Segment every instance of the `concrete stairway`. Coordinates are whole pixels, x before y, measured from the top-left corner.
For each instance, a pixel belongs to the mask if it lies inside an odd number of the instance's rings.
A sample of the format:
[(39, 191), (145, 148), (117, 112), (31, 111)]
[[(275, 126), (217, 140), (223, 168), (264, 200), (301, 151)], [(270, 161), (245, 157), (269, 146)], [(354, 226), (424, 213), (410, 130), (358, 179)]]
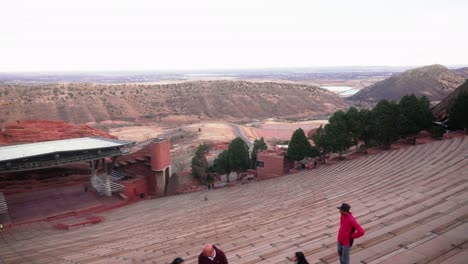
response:
[(293, 263), (286, 258), (292, 256), (295, 251), (304, 251), (310, 263), (338, 263), (336, 251), (336, 238), (339, 222), (339, 214), (336, 207), (343, 202), (351, 203), (353, 213), (367, 232), (365, 236), (355, 241), (351, 257), (353, 263), (464, 263), (468, 257), (468, 136), (390, 151), (357, 159), (264, 181), (210, 191), (206, 191), (145, 201), (101, 214), (106, 219), (102, 223), (66, 231), (55, 230), (45, 223), (35, 223), (12, 228), (0, 234), (0, 263), (167, 263), (177, 256), (185, 257), (187, 263), (197, 263), (197, 256), (202, 246), (208, 242), (217, 244), (226, 252), (230, 263)]

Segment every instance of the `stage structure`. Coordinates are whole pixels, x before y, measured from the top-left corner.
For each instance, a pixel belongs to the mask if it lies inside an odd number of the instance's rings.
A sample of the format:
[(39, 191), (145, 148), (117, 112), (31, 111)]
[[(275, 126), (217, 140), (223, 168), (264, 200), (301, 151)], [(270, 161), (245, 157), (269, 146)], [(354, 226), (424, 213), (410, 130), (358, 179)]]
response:
[[(125, 186), (111, 181), (110, 176), (114, 164), (117, 157), (129, 152), (129, 147), (136, 143), (132, 141), (117, 140), (97, 137), (85, 137), (80, 138), (14, 145), (0, 147), (0, 173), (25, 171), (56, 167), (77, 163), (86, 162), (90, 162), (91, 176), (91, 184), (100, 194), (104, 194), (110, 196), (113, 191), (121, 191)], [(110, 164), (104, 160), (109, 157), (111, 160)], [(98, 175), (98, 171), (102, 171), (102, 174)]]

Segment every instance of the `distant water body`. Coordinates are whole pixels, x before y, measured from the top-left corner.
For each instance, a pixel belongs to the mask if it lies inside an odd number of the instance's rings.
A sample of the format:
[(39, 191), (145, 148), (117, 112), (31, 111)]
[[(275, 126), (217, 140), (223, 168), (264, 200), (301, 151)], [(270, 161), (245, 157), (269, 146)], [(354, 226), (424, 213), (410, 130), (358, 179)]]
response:
[(325, 89), (340, 95), (338, 96), (347, 97), (353, 95), (359, 91), (359, 89), (356, 89), (350, 86), (321, 86), (319, 87)]

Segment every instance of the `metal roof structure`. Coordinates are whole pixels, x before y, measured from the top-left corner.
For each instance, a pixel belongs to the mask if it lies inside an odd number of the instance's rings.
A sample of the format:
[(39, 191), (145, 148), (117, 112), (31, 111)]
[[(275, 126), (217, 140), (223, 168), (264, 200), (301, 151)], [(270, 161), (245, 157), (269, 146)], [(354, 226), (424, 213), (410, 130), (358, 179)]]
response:
[(118, 140), (96, 137), (86, 137), (82, 138), (78, 138), (62, 140), (47, 141), (43, 142), (14, 145), (0, 147), (0, 162), (4, 161), (28, 158), (43, 155), (65, 152), (76, 151), (81, 151), (110, 148), (118, 148), (133, 144), (133, 141)]

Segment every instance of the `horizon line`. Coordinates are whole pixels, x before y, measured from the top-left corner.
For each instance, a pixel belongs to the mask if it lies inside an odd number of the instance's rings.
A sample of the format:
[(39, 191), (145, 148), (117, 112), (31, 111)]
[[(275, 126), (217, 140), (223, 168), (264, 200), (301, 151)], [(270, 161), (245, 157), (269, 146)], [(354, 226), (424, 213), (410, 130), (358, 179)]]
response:
[(325, 66), (297, 66), (275, 67), (250, 67), (214, 68), (207, 68), (165, 69), (114, 69), (104, 70), (106, 69), (98, 70), (97, 69), (91, 70), (82, 69), (68, 70), (57, 70), (59, 69), (51, 70), (0, 70), (0, 74), (18, 74), (22, 73), (26, 74), (52, 73), (136, 73), (167, 72), (200, 72), (217, 71), (221, 72), (230, 71), (275, 70), (291, 70), (334, 69), (345, 68), (349, 69), (356, 68), (412, 68), (436, 65), (441, 65), (450, 69), (468, 67), (468, 64), (447, 64), (447, 65), (435, 63), (436, 64), (424, 64), (402, 65), (347, 65)]

